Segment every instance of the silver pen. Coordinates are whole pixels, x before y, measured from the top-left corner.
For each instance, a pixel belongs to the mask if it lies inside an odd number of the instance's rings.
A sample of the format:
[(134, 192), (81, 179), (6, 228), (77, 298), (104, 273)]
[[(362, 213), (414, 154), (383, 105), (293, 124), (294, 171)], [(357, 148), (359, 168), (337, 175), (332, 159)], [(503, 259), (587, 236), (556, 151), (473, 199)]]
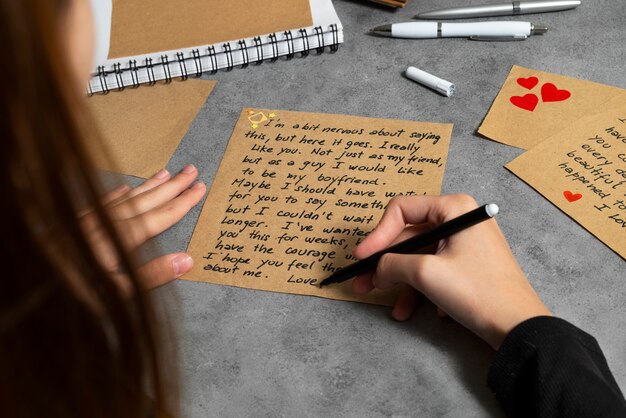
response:
[(581, 0), (543, 0), (539, 1), (515, 1), (506, 3), (460, 7), (443, 9), (420, 13), (414, 16), (415, 19), (452, 19), (482, 17), (497, 16), (514, 15), (560, 11), (575, 8), (581, 4)]

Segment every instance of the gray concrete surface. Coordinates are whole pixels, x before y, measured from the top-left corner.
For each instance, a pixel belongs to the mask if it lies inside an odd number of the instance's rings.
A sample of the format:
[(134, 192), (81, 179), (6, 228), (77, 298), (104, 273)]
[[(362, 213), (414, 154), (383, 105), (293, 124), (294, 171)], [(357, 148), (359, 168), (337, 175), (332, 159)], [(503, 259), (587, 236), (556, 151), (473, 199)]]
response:
[[(369, 29), (381, 23), (406, 21), (418, 11), (471, 3), (458, 0), (410, 0), (407, 8), (395, 11), (362, 1), (335, 0), (335, 5), (344, 26), (345, 42), (336, 53), (264, 64), (213, 75), (218, 83), (167, 167), (174, 172), (191, 161), (199, 167), (202, 179), (211, 184), (232, 129), (243, 106), (454, 123), (454, 128), (442, 193), (469, 192), (480, 202), (497, 201), (503, 210), (498, 220), (523, 268), (550, 309), (597, 337), (618, 382), (626, 391), (626, 272), (624, 260), (502, 167), (523, 151), (481, 138), (475, 132), (513, 64), (626, 88), (626, 8), (623, 0), (587, 0), (575, 11), (512, 18), (550, 26), (549, 33), (521, 42), (495, 43), (472, 42), (464, 39), (422, 40), (385, 39), (366, 35)], [(179, 280), (154, 292), (165, 306), (177, 337), (183, 417), (381, 417), (385, 416), (448, 417), (502, 416), (501, 410), (486, 385), (486, 375), (493, 353), (488, 346), (454, 322), (438, 318), (432, 306), (425, 303), (408, 323), (393, 322), (387, 308), (315, 298), (254, 291)], [(457, 93), (447, 99), (404, 78), (401, 73), (411, 64), (457, 83)], [(158, 238), (164, 250), (185, 250), (200, 210), (199, 206), (177, 226)]]

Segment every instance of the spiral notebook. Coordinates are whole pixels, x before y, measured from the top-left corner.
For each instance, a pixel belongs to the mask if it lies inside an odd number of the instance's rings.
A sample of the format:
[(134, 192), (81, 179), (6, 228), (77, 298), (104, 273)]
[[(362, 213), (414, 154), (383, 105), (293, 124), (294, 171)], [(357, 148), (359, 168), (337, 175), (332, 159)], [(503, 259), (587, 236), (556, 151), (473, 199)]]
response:
[(275, 61), (280, 58), (289, 59), (298, 56), (307, 56), (311, 50), (319, 54), (327, 50), (334, 52), (343, 41), (343, 29), (331, 0), (267, 0), (260, 2), (253, 0), (224, 1), (220, 0), (182, 0), (175, 2), (168, 0), (113, 0), (109, 22), (96, 22), (107, 30), (100, 30), (100, 46), (108, 49), (107, 59), (101, 61), (96, 67), (88, 86), (88, 93), (107, 92), (146, 84), (151, 85), (161, 80), (185, 79), (223, 70), (259, 65), (266, 61)]

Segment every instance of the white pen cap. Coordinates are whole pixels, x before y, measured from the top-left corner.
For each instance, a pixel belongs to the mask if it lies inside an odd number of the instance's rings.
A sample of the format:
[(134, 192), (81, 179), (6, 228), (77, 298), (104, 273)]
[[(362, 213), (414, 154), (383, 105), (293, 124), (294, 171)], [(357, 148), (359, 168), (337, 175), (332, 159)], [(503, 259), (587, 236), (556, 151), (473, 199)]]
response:
[(432, 89), (448, 97), (452, 96), (454, 92), (455, 88), (454, 84), (448, 81), (442, 79), (424, 71), (414, 67), (410, 66), (406, 71), (406, 76), (411, 79)]

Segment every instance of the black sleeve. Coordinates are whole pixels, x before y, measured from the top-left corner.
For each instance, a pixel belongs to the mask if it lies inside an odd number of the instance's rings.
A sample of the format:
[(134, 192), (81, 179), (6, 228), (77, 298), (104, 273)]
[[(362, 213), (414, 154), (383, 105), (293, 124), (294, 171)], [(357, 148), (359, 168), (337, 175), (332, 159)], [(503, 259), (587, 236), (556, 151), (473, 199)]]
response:
[(564, 320), (553, 317), (543, 316), (529, 319), (513, 329), (505, 339), (498, 352), (488, 374), (488, 383), (509, 417), (626, 417), (626, 401), (609, 369), (605, 358), (596, 340), (591, 336)]

